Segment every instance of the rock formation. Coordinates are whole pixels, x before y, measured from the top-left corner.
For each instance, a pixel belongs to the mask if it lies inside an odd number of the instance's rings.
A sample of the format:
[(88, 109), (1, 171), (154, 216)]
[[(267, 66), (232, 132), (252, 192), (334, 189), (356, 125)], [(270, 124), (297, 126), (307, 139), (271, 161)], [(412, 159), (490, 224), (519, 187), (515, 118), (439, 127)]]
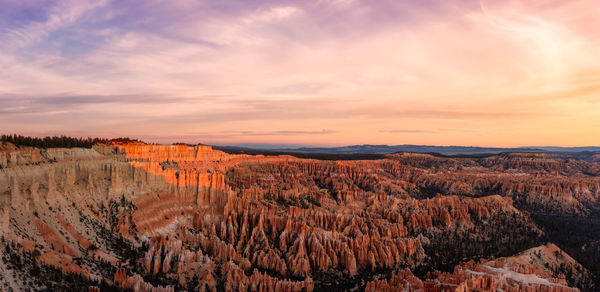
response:
[[(471, 261), (457, 265), (452, 273), (436, 272), (431, 275), (429, 279), (422, 281), (413, 275), (409, 269), (400, 270), (388, 280), (376, 280), (368, 283), (365, 291), (453, 291), (540, 291), (573, 292), (580, 290), (570, 287), (564, 279), (565, 275), (558, 272), (560, 267), (566, 267), (570, 269), (582, 271), (580, 265), (553, 244), (549, 244), (527, 250), (515, 256), (506, 258), (500, 258), (492, 261), (482, 260), (478, 262)], [(582, 278), (587, 275), (578, 275)]]
[(281, 156), (230, 155), (206, 146), (132, 144), (98, 145), (91, 149), (40, 149), (3, 144), (0, 149), (0, 221), (6, 242), (19, 246), (26, 259), (18, 266), (15, 253), (4, 243), (1, 248), (11, 269), (23, 271), (23, 277), (15, 276), (3, 282), (17, 290), (30, 277), (38, 279), (37, 287), (51, 285), (58, 290), (67, 282), (43, 281), (55, 272), (78, 278), (85, 289), (112, 287), (142, 291), (304, 291), (360, 288), (390, 290), (446, 289), (448, 283), (474, 288), (499, 287), (507, 291), (521, 276), (511, 280), (513, 273), (541, 277), (529, 286), (538, 289), (569, 289), (565, 280), (545, 272), (543, 267), (532, 268), (525, 262), (516, 265), (515, 259), (461, 263), (452, 273), (433, 272), (429, 278), (419, 279), (411, 271), (426, 268), (431, 270), (457, 264), (462, 260), (512, 254), (540, 243), (543, 233), (520, 208), (558, 214), (585, 214), (599, 203), (600, 178), (588, 174), (596, 169), (592, 162), (566, 162), (539, 155), (503, 156), (474, 160), (447, 159), (421, 154), (395, 154), (381, 160), (329, 161)]

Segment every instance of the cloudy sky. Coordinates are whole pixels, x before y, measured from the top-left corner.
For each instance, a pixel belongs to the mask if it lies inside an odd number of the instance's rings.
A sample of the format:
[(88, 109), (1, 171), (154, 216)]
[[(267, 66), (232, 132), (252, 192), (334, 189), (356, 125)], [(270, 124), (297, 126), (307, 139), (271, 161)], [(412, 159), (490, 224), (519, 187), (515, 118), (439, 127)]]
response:
[(596, 0), (571, 1), (369, 0), (309, 0), (305, 1), (155, 0), (76, 0), (68, 1), (0, 0), (0, 132), (34, 135), (68, 134), (77, 136), (134, 137), (153, 142), (192, 142), (238, 144), (344, 145), (349, 144), (416, 144), (506, 146), (552, 145), (570, 146), (600, 145), (600, 3)]

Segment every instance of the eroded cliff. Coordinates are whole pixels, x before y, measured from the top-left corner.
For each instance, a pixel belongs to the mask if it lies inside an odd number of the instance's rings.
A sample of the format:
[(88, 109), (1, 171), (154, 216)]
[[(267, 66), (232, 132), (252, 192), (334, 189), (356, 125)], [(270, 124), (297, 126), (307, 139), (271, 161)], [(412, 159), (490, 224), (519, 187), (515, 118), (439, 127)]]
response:
[[(529, 215), (515, 208), (515, 203), (534, 210), (540, 206), (551, 212), (584, 214), (598, 203), (598, 179), (582, 172), (594, 170), (588, 166), (573, 166), (558, 175), (556, 164), (543, 162), (543, 157), (502, 166), (491, 159), (483, 161), (444, 159), (426, 155), (400, 154), (374, 161), (327, 161), (281, 156), (230, 155), (206, 146), (132, 144), (99, 145), (91, 149), (39, 149), (3, 144), (0, 150), (0, 210), (3, 238), (3, 284), (17, 290), (23, 287), (67, 288), (69, 282), (55, 278), (57, 274), (67, 275), (83, 286), (102, 288), (111, 287), (141, 291), (206, 290), (246, 291), (309, 291), (330, 288), (345, 289), (358, 288), (394, 287), (398, 282), (428, 285), (442, 276), (434, 270), (451, 268), (462, 260), (511, 255), (542, 242), (543, 232), (534, 224)], [(454, 274), (452, 281), (465, 281), (463, 273)], [(479, 269), (463, 263), (454, 269)], [(371, 282), (378, 278), (387, 278), (397, 270), (389, 281)]]

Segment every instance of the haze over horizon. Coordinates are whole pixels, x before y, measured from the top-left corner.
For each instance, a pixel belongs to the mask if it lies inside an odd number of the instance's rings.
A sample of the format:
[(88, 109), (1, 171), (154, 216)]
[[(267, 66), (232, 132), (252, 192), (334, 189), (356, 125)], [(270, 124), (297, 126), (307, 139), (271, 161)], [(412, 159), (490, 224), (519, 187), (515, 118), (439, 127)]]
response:
[(600, 0), (29, 0), (0, 0), (0, 291), (126, 291), (143, 292), (210, 291), (270, 292), (283, 291), (519, 291), (600, 292)]
[(595, 1), (394, 1), (326, 0), (300, 1), (76, 1), (0, 0), (0, 132), (40, 136), (59, 135), (114, 137), (126, 136), (159, 143), (184, 142), (214, 144), (263, 144), (329, 146), (365, 144), (465, 145), (492, 147), (517, 147), (530, 145), (575, 146), (600, 145), (600, 5)]

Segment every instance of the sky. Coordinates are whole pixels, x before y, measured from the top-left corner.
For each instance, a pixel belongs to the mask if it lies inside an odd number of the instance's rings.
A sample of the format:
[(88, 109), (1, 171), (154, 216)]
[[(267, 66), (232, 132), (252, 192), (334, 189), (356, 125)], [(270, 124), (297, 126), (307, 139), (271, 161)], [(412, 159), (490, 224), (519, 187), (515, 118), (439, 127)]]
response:
[(0, 132), (41, 136), (63, 134), (75, 136), (132, 137), (157, 143), (262, 144), (328, 146), (358, 144), (408, 144), (498, 146), (600, 146), (600, 3), (596, 0), (551, 1), (389, 0), (308, 0), (304, 1), (158, 0), (67, 0), (63, 1), (0, 0)]

